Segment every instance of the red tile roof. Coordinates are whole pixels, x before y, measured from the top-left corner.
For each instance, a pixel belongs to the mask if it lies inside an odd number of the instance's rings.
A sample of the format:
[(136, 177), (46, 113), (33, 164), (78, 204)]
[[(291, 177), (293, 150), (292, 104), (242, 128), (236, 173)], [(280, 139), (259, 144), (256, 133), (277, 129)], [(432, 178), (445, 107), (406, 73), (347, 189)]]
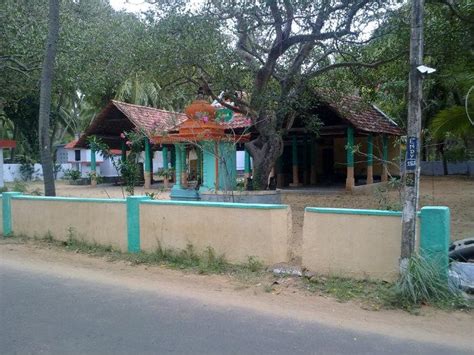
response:
[(350, 122), (356, 129), (367, 132), (374, 133), (382, 133), (399, 136), (403, 134), (403, 132), (399, 126), (390, 118), (374, 105), (369, 103), (358, 96), (352, 95), (345, 95), (334, 93), (324, 93), (318, 92), (318, 96), (344, 119)]
[(162, 110), (150, 107), (143, 106), (125, 103), (120, 101), (112, 100), (112, 102), (137, 128), (141, 129), (150, 137), (176, 128), (176, 127), (187, 119), (186, 115), (184, 113), (180, 113)]

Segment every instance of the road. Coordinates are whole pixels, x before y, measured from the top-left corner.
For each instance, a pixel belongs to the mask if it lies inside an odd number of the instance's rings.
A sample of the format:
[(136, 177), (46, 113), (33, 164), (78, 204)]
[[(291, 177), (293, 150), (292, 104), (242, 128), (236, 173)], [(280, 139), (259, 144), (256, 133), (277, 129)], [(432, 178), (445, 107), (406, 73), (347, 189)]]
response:
[(148, 353), (203, 354), (410, 354), (451, 354), (464, 353), (460, 350), (433, 343), (421, 342), (330, 326), (314, 321), (304, 321), (262, 313), (240, 307), (216, 305), (181, 295), (174, 296), (164, 293), (109, 284), (73, 277), (64, 277), (42, 270), (36, 272), (18, 267), (14, 264), (0, 263), (0, 353), (5, 354), (34, 354), (38, 353), (69, 354), (87, 353), (94, 354), (144, 354)]

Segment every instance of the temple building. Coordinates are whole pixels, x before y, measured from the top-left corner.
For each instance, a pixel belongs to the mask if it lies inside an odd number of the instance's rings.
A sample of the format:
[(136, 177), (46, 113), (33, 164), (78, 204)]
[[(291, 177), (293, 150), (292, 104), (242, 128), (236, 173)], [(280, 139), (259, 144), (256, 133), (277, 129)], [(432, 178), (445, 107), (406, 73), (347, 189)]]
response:
[[(153, 182), (152, 158), (156, 151), (161, 152), (164, 168), (175, 168), (175, 177), (171, 197), (179, 199), (198, 199), (201, 192), (235, 190), (237, 177), (236, 164), (236, 151), (245, 151), (245, 142), (252, 139), (258, 134), (252, 127), (251, 120), (243, 115), (201, 99), (196, 100), (181, 113), (167, 111), (112, 100), (93, 121), (72, 148), (88, 148), (87, 137), (97, 136), (112, 149), (121, 149), (123, 159), (127, 153), (123, 132), (140, 131), (144, 137), (144, 153), (143, 158), (145, 187), (149, 188)], [(356, 185), (387, 181), (389, 175), (399, 175), (400, 137), (403, 133), (396, 123), (376, 107), (356, 96), (317, 96), (316, 103), (300, 117), (296, 116), (287, 126), (284, 136), (284, 150), (273, 170), (273, 188), (293, 188), (311, 186), (345, 185), (347, 190), (352, 190)], [(251, 157), (245, 152), (245, 178), (251, 177)], [(311, 129), (307, 118), (319, 123), (317, 129)], [(91, 170), (97, 168), (92, 160)]]

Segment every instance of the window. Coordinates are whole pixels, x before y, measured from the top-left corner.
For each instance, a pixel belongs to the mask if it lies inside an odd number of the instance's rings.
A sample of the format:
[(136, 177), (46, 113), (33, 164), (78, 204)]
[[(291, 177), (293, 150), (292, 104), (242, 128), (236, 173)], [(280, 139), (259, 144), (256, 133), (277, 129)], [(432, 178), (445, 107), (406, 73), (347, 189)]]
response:
[(81, 151), (79, 150), (75, 150), (75, 161), (80, 161), (81, 159)]

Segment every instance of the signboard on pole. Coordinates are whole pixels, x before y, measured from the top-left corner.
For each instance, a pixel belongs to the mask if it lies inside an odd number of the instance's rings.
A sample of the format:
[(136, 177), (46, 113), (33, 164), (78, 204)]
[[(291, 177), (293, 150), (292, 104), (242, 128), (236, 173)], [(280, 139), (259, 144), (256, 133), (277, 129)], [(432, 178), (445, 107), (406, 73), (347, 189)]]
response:
[(406, 158), (406, 170), (409, 171), (414, 171), (416, 170), (417, 160), (417, 155), (418, 139), (415, 137), (408, 137), (407, 145)]

